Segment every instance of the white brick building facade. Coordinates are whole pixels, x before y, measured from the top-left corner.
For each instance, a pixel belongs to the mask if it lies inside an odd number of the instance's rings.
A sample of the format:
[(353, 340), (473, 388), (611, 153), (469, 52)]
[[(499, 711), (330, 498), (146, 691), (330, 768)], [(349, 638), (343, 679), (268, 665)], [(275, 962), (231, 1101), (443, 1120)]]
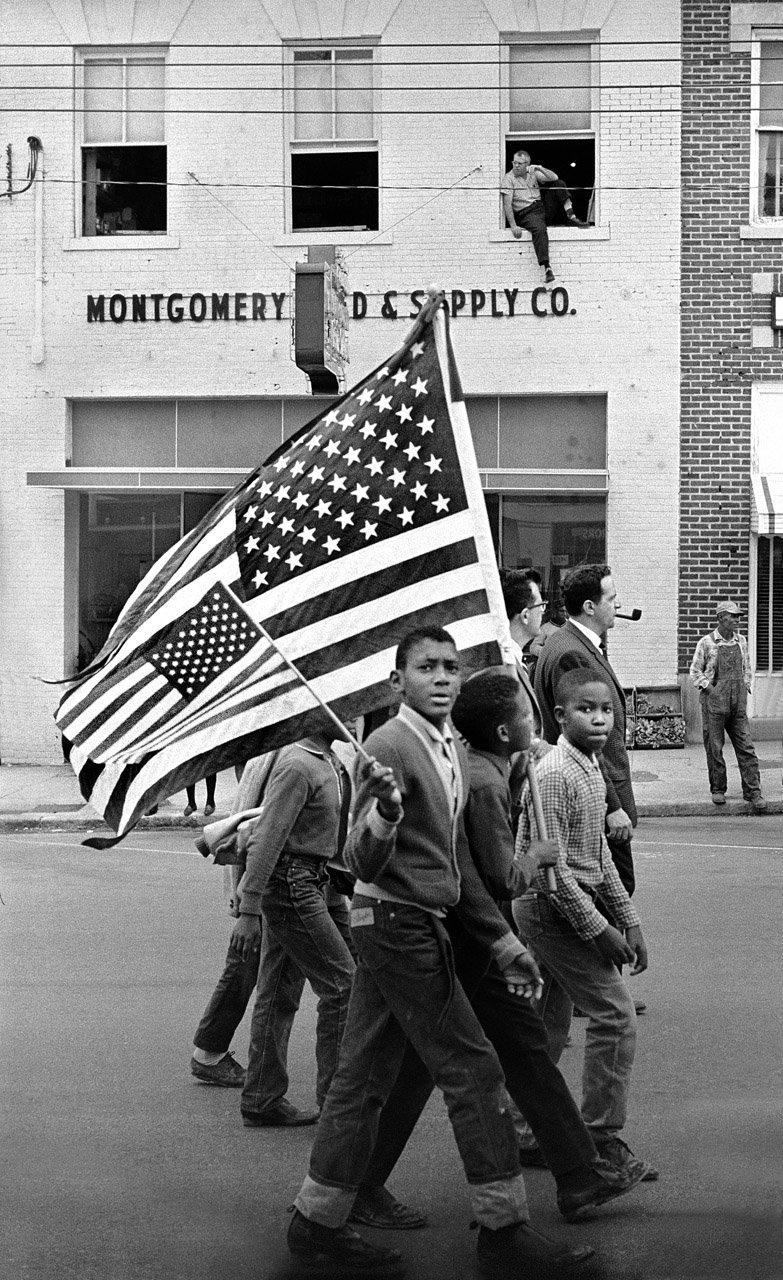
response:
[[(595, 502), (605, 502), (606, 553), (625, 603), (644, 609), (645, 626), (618, 625), (611, 639), (612, 660), (625, 683), (662, 684), (676, 680), (678, 428), (679, 128), (678, 6), (590, 0), (567, 6), (547, 0), (463, 0), (452, 6), (299, 2), (147, 5), (129, 0), (42, 5), (2, 1), (3, 144), (11, 143), (14, 187), (22, 185), (30, 134), (43, 144), (38, 174), (31, 190), (0, 203), (0, 318), (3, 468), (0, 472), (0, 751), (3, 761), (57, 760), (59, 746), (51, 716), (59, 691), (40, 682), (74, 671), (80, 627), (98, 625), (108, 609), (88, 600), (87, 574), (129, 586), (146, 561), (138, 548), (156, 514), (137, 504), (135, 534), (104, 518), (101, 497), (216, 492), (269, 451), (268, 440), (253, 449), (253, 413), (302, 423), (309, 384), (291, 358), (292, 267), (312, 244), (338, 244), (347, 260), (349, 294), (366, 294), (367, 316), (350, 323), (348, 385), (396, 349), (410, 324), (410, 294), (434, 282), (467, 296), (451, 332), (464, 387), (480, 423), (485, 488), (506, 495), (505, 519), (495, 498), (491, 510), (511, 564), (532, 559), (546, 579), (590, 544)], [(517, 243), (500, 224), (498, 181), (507, 164), (509, 48), (584, 47), (591, 70), (589, 126), (581, 129), (583, 150), (594, 136), (595, 227), (552, 229), (552, 262), (562, 294), (532, 294), (542, 280), (527, 234)], [(372, 117), (380, 187), (377, 231), (292, 230), (291, 188), (294, 50), (370, 49)], [(164, 233), (91, 234), (81, 198), (90, 135), (84, 133), (83, 60), (147, 57), (165, 61), (164, 133), (167, 197)], [(191, 296), (203, 293), (208, 314), (213, 294), (247, 295), (236, 318), (197, 321), (186, 316)], [(605, 458), (580, 465), (579, 412), (605, 432)], [(526, 503), (533, 509), (545, 552), (524, 556)], [(147, 298), (147, 320), (120, 319), (118, 296)], [(241, 440), (218, 407), (226, 400), (245, 401)], [(88, 298), (104, 295), (105, 320), (88, 322)], [(167, 299), (182, 294), (186, 319), (166, 319)], [(387, 292), (397, 291), (398, 320), (380, 316)], [(265, 294), (268, 319), (249, 318), (258, 293)], [(526, 413), (539, 442), (529, 455)], [(495, 413), (501, 456), (491, 456)], [(589, 503), (583, 526), (572, 497)], [(519, 290), (512, 318), (505, 290)], [(152, 320), (157, 293), (163, 319)]]

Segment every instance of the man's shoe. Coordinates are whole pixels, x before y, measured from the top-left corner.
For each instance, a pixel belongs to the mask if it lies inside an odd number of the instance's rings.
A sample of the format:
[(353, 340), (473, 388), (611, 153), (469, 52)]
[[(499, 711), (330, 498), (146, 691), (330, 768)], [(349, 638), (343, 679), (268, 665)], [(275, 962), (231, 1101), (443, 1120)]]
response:
[(659, 1172), (653, 1165), (636, 1157), (626, 1143), (618, 1137), (615, 1136), (596, 1141), (596, 1147), (600, 1157), (616, 1169), (624, 1170), (631, 1176), (641, 1167), (641, 1174), (637, 1181), (653, 1182), (659, 1179)]
[(558, 1192), (557, 1201), (562, 1216), (569, 1222), (575, 1222), (586, 1216), (597, 1208), (611, 1200), (627, 1193), (644, 1178), (643, 1162), (639, 1161), (634, 1169), (618, 1169), (599, 1158), (594, 1165), (591, 1176), (584, 1186), (573, 1190)]
[(575, 215), (571, 216), (566, 215), (569, 224), (577, 227), (584, 228), (588, 227), (590, 223), (579, 218)]
[(377, 1276), (399, 1275), (403, 1269), (402, 1255), (396, 1250), (371, 1244), (349, 1226), (333, 1229), (327, 1228), (308, 1219), (295, 1209), (289, 1226), (287, 1238), (288, 1247), (293, 1256), (305, 1264), (309, 1270), (322, 1272), (330, 1277)]
[(760, 793), (750, 799), (750, 811), (755, 815), (761, 815), (768, 812), (768, 803), (763, 795)]
[(398, 1201), (386, 1187), (382, 1186), (360, 1191), (357, 1196), (348, 1219), (348, 1224), (370, 1227), (376, 1229), (416, 1230), (429, 1226), (428, 1218), (414, 1209)]
[(217, 1064), (209, 1066), (197, 1061), (196, 1057), (191, 1058), (190, 1068), (193, 1075), (202, 1083), (214, 1086), (230, 1088), (242, 1088), (245, 1082), (245, 1071), (229, 1051)]
[(477, 1248), (477, 1265), (479, 1273), (493, 1280), (540, 1280), (546, 1280), (550, 1277), (565, 1277), (576, 1275), (583, 1263), (593, 1256), (594, 1251), (588, 1247), (573, 1249), (561, 1246), (537, 1231), (528, 1223), (521, 1222), (493, 1231), (482, 1225), (479, 1229)]
[(647, 1011), (647, 1007), (646, 1002), (639, 1000), (634, 1003), (635, 1011), (637, 1015), (644, 1015)]
[(550, 1168), (538, 1144), (519, 1148), (519, 1163), (522, 1168)]
[(726, 800), (725, 793), (719, 792), (712, 792), (711, 797), (713, 804), (717, 806), (722, 806), (726, 804)]
[(285, 1099), (281, 1099), (277, 1104), (258, 1113), (242, 1112), (243, 1123), (245, 1127), (298, 1127), (316, 1124), (321, 1116), (319, 1111), (304, 1111), (296, 1107)]
[(551, 268), (552, 267), (546, 267), (544, 279), (546, 284), (554, 283), (555, 279), (555, 275)]

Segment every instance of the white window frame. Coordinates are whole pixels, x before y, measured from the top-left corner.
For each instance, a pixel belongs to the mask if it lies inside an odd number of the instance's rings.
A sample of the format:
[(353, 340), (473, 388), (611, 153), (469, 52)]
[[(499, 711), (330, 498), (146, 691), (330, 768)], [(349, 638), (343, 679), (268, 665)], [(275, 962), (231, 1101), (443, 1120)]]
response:
[[(377, 37), (357, 38), (348, 39), (308, 40), (289, 40), (283, 46), (285, 181), (285, 214), (286, 238), (292, 237), (298, 242), (300, 236), (303, 243), (310, 242), (316, 237), (319, 243), (360, 243), (371, 237), (377, 240), (378, 232), (344, 232), (323, 228), (316, 231), (293, 231), (292, 190), (292, 156), (304, 154), (343, 153), (376, 151), (378, 158), (379, 189), (378, 194), (378, 216), (379, 230), (383, 223), (382, 207), (381, 96), (381, 74), (380, 43)], [(365, 138), (296, 139), (295, 134), (294, 54), (298, 52), (318, 52), (339, 50), (369, 50), (372, 55), (370, 62), (372, 70), (372, 114), (373, 136)], [(333, 111), (334, 107), (334, 76), (333, 72)]]
[[(759, 135), (761, 131), (760, 120), (760, 87), (761, 47), (763, 43), (774, 41), (783, 42), (783, 27), (775, 28), (753, 29), (750, 48), (751, 58), (750, 164), (749, 183), (749, 219), (751, 223), (764, 226), (778, 228), (783, 232), (783, 208), (779, 216), (765, 215), (760, 208), (759, 199)], [(778, 131), (783, 142), (783, 123)], [(764, 132), (776, 132), (765, 127)]]
[[(499, 149), (502, 169), (505, 173), (505, 155), (507, 141), (515, 141), (580, 138), (594, 141), (595, 148), (594, 207), (594, 220), (597, 227), (600, 223), (600, 141), (599, 122), (601, 57), (600, 52), (600, 32), (591, 30), (550, 33), (534, 32), (502, 33), (500, 50), (501, 62), (501, 109), (499, 122), (500, 132)], [(588, 129), (513, 131), (510, 126), (511, 108), (510, 73), (512, 45), (584, 45), (589, 48), (591, 81), (590, 106), (591, 123)], [(501, 227), (506, 227), (501, 204)]]
[[(83, 153), (85, 148), (161, 146), (168, 148), (165, 110), (168, 104), (168, 47), (159, 45), (91, 46), (75, 50), (74, 81), (74, 146), (73, 150), (74, 192), (73, 222), (75, 239), (90, 242), (97, 240), (99, 247), (106, 248), (107, 237), (90, 237), (85, 235), (82, 223), (82, 175)], [(99, 143), (86, 139), (85, 90), (85, 64), (92, 62), (110, 61), (122, 61), (123, 75), (122, 139)], [(127, 64), (129, 59), (136, 61), (162, 62), (164, 70), (163, 139), (146, 142), (137, 139), (127, 141)], [(171, 230), (167, 225), (167, 231), (159, 236), (154, 233), (139, 233), (138, 239), (147, 244), (166, 238)], [(125, 248), (135, 247), (136, 237), (125, 237)], [(167, 223), (169, 202), (167, 200)]]

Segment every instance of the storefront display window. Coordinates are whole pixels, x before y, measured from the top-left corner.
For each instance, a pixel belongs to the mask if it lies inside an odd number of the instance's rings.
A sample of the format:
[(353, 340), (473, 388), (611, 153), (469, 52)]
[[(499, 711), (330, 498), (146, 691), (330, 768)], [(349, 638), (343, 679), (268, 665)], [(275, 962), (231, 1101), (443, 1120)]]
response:
[(525, 496), (486, 494), (487, 508), (499, 563), (505, 568), (534, 568), (542, 577), (542, 594), (550, 601), (549, 615), (557, 611), (560, 597), (560, 582), (565, 572), (576, 564), (603, 562), (606, 554), (606, 502), (602, 496), (531, 494)]
[(105, 643), (111, 628), (129, 596), (157, 559), (200, 521), (221, 494), (206, 492), (162, 495), (87, 493), (80, 494), (79, 527), (79, 668), (84, 667)]

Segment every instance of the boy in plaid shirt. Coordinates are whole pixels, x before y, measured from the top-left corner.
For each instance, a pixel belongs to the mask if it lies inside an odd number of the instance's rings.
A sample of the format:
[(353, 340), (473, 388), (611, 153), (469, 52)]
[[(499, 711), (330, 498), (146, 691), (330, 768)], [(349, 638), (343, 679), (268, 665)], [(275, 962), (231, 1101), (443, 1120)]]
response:
[[(613, 715), (610, 691), (593, 671), (579, 667), (566, 672), (557, 685), (555, 712), (562, 732), (556, 747), (535, 766), (548, 835), (559, 843), (559, 857), (555, 869), (557, 892), (548, 898), (544, 873), (540, 872), (528, 893), (514, 902), (514, 915), (520, 934), (547, 973), (540, 1009), (550, 1037), (550, 1053), (557, 1063), (567, 1040), (574, 1003), (588, 1016), (582, 1082), (582, 1114), (601, 1156), (620, 1168), (637, 1169), (643, 1163), (645, 1181), (657, 1180), (657, 1170), (636, 1158), (620, 1136), (626, 1119), (627, 1101), (636, 1041), (636, 1017), (633, 1002), (618, 967), (628, 962), (634, 975), (647, 969), (647, 952), (638, 916), (614, 866), (605, 838), (606, 786), (596, 758), (611, 731)], [(525, 795), (517, 835), (517, 852), (522, 853), (537, 836), (530, 794)], [(595, 905), (599, 897), (604, 914)]]

